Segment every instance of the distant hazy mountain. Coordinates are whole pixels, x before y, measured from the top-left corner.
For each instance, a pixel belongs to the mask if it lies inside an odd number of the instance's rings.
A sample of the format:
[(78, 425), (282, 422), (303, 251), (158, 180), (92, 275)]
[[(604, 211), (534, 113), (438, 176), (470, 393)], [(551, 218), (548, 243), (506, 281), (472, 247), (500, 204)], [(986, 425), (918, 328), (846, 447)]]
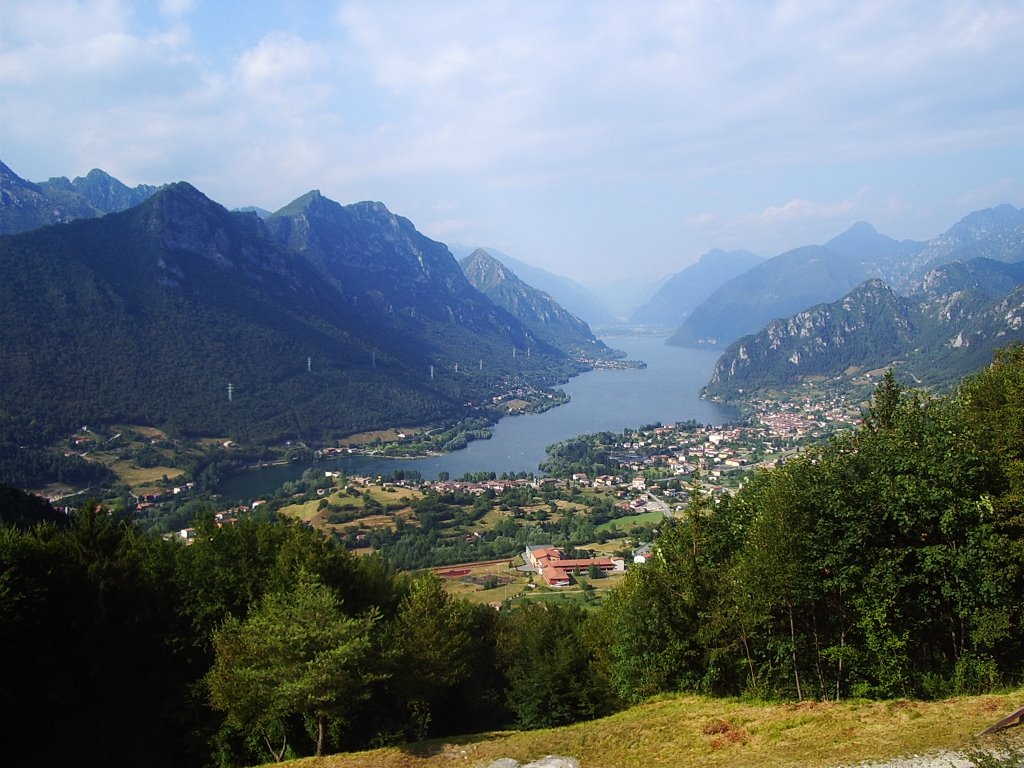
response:
[(609, 282), (588, 282), (587, 287), (612, 313), (615, 319), (613, 325), (622, 325), (628, 323), (628, 319), (637, 308), (651, 299), (661, 288), (669, 278), (665, 276), (650, 278), (634, 275), (627, 259), (620, 264), (623, 273)]
[(976, 211), (964, 217), (943, 234), (927, 243), (924, 249), (916, 254), (908, 277), (902, 281), (891, 281), (897, 290), (909, 290), (921, 280), (926, 272), (941, 264), (956, 260), (966, 261), (977, 258), (984, 258), (1006, 262), (1018, 261), (1024, 248), (1024, 208), (1018, 209), (1008, 203), (997, 207)]
[[(482, 248), (510, 269), (521, 279), (529, 285), (548, 294), (569, 312), (592, 325), (606, 325), (617, 321), (610, 309), (587, 288), (571, 279), (528, 264), (490, 247)], [(450, 246), (452, 252), (460, 261), (478, 248), (458, 244)]]
[(272, 212), (256, 206), (244, 206), (233, 210), (237, 212), (246, 213), (254, 213), (260, 218), (265, 220), (271, 216)]
[(49, 190), (21, 178), (0, 161), (0, 234), (28, 231), (45, 225), (64, 222), (79, 218), (90, 218), (103, 214), (80, 195), (72, 191)]
[(107, 213), (125, 210), (142, 202), (156, 191), (156, 187), (145, 185), (130, 188), (99, 169), (94, 169), (84, 177), (76, 177), (72, 182), (64, 177), (57, 177), (41, 183), (25, 181), (0, 161), (0, 235), (29, 231), (45, 225), (68, 222), (76, 219), (98, 217)]
[[(532, 382), (562, 380), (580, 367), (469, 285), (450, 252), (377, 202), (342, 206), (312, 192), (262, 222), (255, 214), (231, 213), (186, 183), (166, 186), (137, 207), (125, 211), (0, 238), (0, 443), (38, 443), (85, 423), (131, 423), (155, 425), (181, 434), (231, 436), (253, 440), (314, 439), (396, 424), (424, 423), (469, 413), (467, 402), (487, 399), (506, 381), (527, 374)], [(514, 359), (510, 349), (529, 345), (533, 355)]]
[(541, 338), (577, 358), (606, 358), (613, 355), (613, 351), (595, 337), (587, 323), (564, 309), (550, 295), (527, 284), (501, 262), (482, 249), (478, 249), (460, 261), (460, 265), (470, 284), (490, 298), (494, 303), (510, 312)]
[(698, 262), (671, 276), (651, 299), (633, 312), (629, 319), (631, 323), (664, 328), (678, 328), (688, 315), (717, 289), (729, 280), (738, 276), (762, 262), (762, 258), (746, 251), (725, 252), (719, 249), (715, 249), (703, 255)]
[(894, 265), (923, 248), (925, 244), (908, 241), (901, 242), (877, 233), (871, 225), (861, 222), (825, 244), (801, 247), (769, 259), (723, 284), (689, 315), (668, 343), (683, 346), (725, 346), (744, 335), (756, 332), (772, 319), (789, 316), (805, 308), (840, 298), (866, 279), (878, 277), (891, 281)]

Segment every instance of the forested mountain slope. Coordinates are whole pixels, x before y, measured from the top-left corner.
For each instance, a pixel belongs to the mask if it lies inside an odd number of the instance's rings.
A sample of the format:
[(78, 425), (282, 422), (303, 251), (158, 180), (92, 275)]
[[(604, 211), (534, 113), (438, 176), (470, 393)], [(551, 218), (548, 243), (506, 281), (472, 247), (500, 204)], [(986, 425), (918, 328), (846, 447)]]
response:
[(524, 282), (501, 262), (482, 249), (478, 249), (460, 261), (460, 266), (472, 286), (516, 317), (541, 338), (574, 357), (592, 359), (612, 356), (613, 352), (601, 341), (596, 338), (587, 323), (566, 310), (549, 295), (532, 287)]
[[(484, 250), (514, 272), (519, 278), (532, 287), (548, 294), (568, 311), (586, 322), (591, 326), (613, 324), (617, 319), (608, 307), (603, 304), (589, 289), (572, 279), (532, 265), (489, 246), (480, 246)], [(479, 248), (477, 247), (449, 244), (451, 251), (460, 262)]]

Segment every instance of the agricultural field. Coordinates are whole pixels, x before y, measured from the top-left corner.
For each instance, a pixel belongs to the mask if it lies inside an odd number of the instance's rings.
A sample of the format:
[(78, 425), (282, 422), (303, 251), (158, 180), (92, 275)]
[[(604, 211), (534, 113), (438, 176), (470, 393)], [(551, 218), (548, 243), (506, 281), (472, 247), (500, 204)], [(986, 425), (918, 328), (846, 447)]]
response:
[(185, 473), (179, 465), (182, 452), (173, 446), (164, 432), (155, 428), (138, 425), (111, 428), (112, 435), (98, 434), (85, 429), (74, 440), (89, 449), (83, 456), (107, 467), (116, 475), (118, 482), (128, 487), (133, 493), (140, 494), (154, 492), (182, 479)]
[(424, 495), (420, 490), (384, 484), (361, 487), (350, 487), (336, 488), (309, 500), (281, 507), (279, 514), (303, 521), (327, 533), (338, 532), (347, 527), (395, 529), (399, 520), (410, 522), (413, 515), (411, 503)]

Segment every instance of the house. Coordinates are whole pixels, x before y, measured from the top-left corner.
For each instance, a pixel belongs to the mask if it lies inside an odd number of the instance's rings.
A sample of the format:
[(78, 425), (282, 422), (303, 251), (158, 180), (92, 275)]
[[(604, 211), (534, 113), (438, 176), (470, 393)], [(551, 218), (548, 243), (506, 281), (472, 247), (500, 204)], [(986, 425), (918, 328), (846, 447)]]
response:
[(637, 564), (642, 564), (647, 562), (651, 558), (653, 550), (652, 544), (648, 543), (642, 545), (633, 551), (633, 562)]

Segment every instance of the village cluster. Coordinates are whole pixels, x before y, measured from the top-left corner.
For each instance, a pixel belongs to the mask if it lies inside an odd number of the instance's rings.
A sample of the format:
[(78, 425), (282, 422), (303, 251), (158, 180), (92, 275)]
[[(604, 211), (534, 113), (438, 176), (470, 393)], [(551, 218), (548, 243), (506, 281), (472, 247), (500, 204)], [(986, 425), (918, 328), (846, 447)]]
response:
[[(577, 470), (561, 476), (534, 476), (470, 477), (429, 481), (352, 476), (326, 470), (323, 477), (332, 486), (315, 490), (321, 498), (340, 486), (362, 492), (374, 485), (382, 490), (408, 488), (421, 493), (483, 495), (493, 498), (518, 489), (555, 493), (562, 499), (583, 491), (611, 494), (622, 518), (654, 512), (670, 518), (684, 513), (691, 492), (699, 485), (702, 492), (713, 495), (732, 492), (756, 468), (774, 466), (808, 445), (856, 424), (861, 413), (839, 401), (790, 403), (765, 401), (745, 426), (712, 427), (687, 423), (650, 426), (613, 435), (601, 434), (601, 448), (618, 466), (613, 473), (592, 475)], [(548, 587), (563, 587), (572, 583), (575, 574), (599, 571), (606, 576), (626, 570), (627, 560), (642, 564), (651, 550), (642, 546), (629, 556), (585, 558), (567, 557), (553, 545), (532, 545), (523, 554), (523, 569), (533, 572)], [(217, 514), (216, 524), (224, 526), (268, 502), (262, 498), (245, 507), (237, 507)], [(177, 535), (187, 543), (196, 535), (193, 529), (182, 529)]]

